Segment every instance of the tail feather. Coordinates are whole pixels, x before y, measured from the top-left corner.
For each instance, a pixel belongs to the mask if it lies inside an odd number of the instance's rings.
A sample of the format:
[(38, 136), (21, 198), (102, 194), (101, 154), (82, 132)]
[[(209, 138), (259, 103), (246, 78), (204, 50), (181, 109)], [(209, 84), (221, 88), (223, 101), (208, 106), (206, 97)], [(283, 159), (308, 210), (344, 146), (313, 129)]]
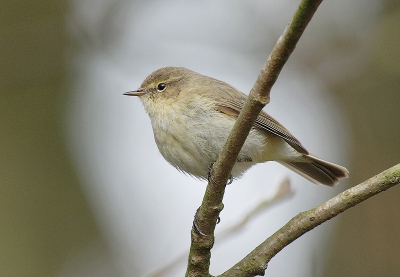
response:
[(281, 161), (277, 161), (310, 181), (316, 184), (321, 184), (329, 186), (333, 186), (337, 184), (341, 179), (348, 177), (348, 170), (344, 167), (322, 160), (314, 156), (310, 155), (304, 155), (305, 161), (303, 162)]

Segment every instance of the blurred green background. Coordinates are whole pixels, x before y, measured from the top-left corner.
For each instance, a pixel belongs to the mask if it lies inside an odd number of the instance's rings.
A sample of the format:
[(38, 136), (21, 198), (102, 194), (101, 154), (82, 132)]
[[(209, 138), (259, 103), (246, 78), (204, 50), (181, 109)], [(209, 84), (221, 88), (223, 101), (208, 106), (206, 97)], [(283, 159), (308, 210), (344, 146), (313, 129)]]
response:
[[(100, 247), (102, 253), (110, 252), (100, 232), (67, 153), (64, 129), (65, 115), (70, 83), (66, 51), (73, 42), (67, 36), (65, 19), (69, 11), (68, 1), (1, 1), (0, 18), (0, 187), (0, 276), (60, 276), (60, 271), (67, 262), (89, 247)], [(374, 23), (375, 45), (366, 68), (357, 75), (330, 88), (345, 108), (346, 116), (353, 131), (353, 137), (350, 185), (354, 185), (400, 162), (400, 3), (396, 0), (388, 0), (380, 18)], [(335, 234), (325, 276), (400, 276), (400, 186), (379, 195), (346, 212), (339, 217), (339, 225)]]
[(6, 277), (10, 276), (56, 276), (65, 262), (81, 251), (81, 247), (103, 241), (83, 193), (81, 185), (68, 157), (65, 144), (64, 124), (66, 95), (70, 92), (68, 88), (65, 50), (68, 43), (65, 27), (65, 18), (68, 11), (68, 3), (64, 1), (1, 1), (0, 18), (0, 157), (0, 276)]

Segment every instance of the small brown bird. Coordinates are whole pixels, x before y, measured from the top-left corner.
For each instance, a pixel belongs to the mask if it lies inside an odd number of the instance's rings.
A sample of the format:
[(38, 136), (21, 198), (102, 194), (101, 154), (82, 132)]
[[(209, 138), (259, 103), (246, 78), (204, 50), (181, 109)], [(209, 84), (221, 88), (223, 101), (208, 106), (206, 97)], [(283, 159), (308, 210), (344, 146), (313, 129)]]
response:
[[(181, 67), (166, 67), (155, 71), (146, 78), (138, 90), (127, 92), (123, 95), (138, 96), (142, 102), (146, 111), (150, 117), (156, 143), (160, 152), (168, 162), (179, 170), (199, 178), (207, 178), (210, 164), (215, 162), (246, 100), (246, 95), (226, 83)], [(276, 161), (280, 163), (314, 183), (332, 186), (338, 183), (340, 179), (348, 178), (348, 170), (343, 167), (323, 160), (311, 155), (291, 133), (277, 121), (262, 110), (238, 156), (237, 161), (232, 171), (232, 176), (238, 178), (248, 169), (257, 163), (262, 163), (268, 161)]]

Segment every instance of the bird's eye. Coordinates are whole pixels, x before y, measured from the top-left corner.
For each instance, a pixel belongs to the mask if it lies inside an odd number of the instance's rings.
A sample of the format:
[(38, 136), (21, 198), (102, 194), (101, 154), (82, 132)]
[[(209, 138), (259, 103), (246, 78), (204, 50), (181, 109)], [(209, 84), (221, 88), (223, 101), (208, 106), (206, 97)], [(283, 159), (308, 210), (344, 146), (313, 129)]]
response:
[(161, 83), (157, 85), (157, 89), (160, 93), (161, 92), (165, 90), (167, 85), (165, 83)]

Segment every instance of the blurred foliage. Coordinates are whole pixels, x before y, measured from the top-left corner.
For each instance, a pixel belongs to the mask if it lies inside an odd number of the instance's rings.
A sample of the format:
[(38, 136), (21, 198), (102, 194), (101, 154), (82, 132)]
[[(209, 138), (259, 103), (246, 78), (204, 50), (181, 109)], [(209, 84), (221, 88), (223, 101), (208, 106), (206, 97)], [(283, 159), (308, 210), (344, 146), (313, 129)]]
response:
[(66, 81), (65, 48), (67, 44), (67, 37), (65, 29), (65, 18), (68, 11), (67, 1), (1, 1), (0, 18), (0, 150), (0, 205), (1, 209), (0, 220), (0, 277), (19, 276), (57, 276), (65, 261), (80, 251), (84, 247), (101, 239), (95, 222), (81, 189), (80, 183), (67, 155), (64, 137), (64, 101), (68, 92)]
[[(373, 52), (368, 61), (367, 66), (359, 75), (343, 82), (331, 89), (340, 95), (341, 102), (346, 108), (348, 117), (353, 131), (353, 159), (351, 169), (351, 185), (354, 185), (400, 162), (400, 119), (399, 115), (400, 89), (400, 3), (396, 1), (388, 1), (387, 8), (377, 23), (373, 25), (376, 45)], [(400, 229), (400, 186), (387, 191), (351, 209), (340, 216), (339, 226), (332, 244), (332, 250), (325, 276), (400, 276), (400, 239), (398, 230)]]

